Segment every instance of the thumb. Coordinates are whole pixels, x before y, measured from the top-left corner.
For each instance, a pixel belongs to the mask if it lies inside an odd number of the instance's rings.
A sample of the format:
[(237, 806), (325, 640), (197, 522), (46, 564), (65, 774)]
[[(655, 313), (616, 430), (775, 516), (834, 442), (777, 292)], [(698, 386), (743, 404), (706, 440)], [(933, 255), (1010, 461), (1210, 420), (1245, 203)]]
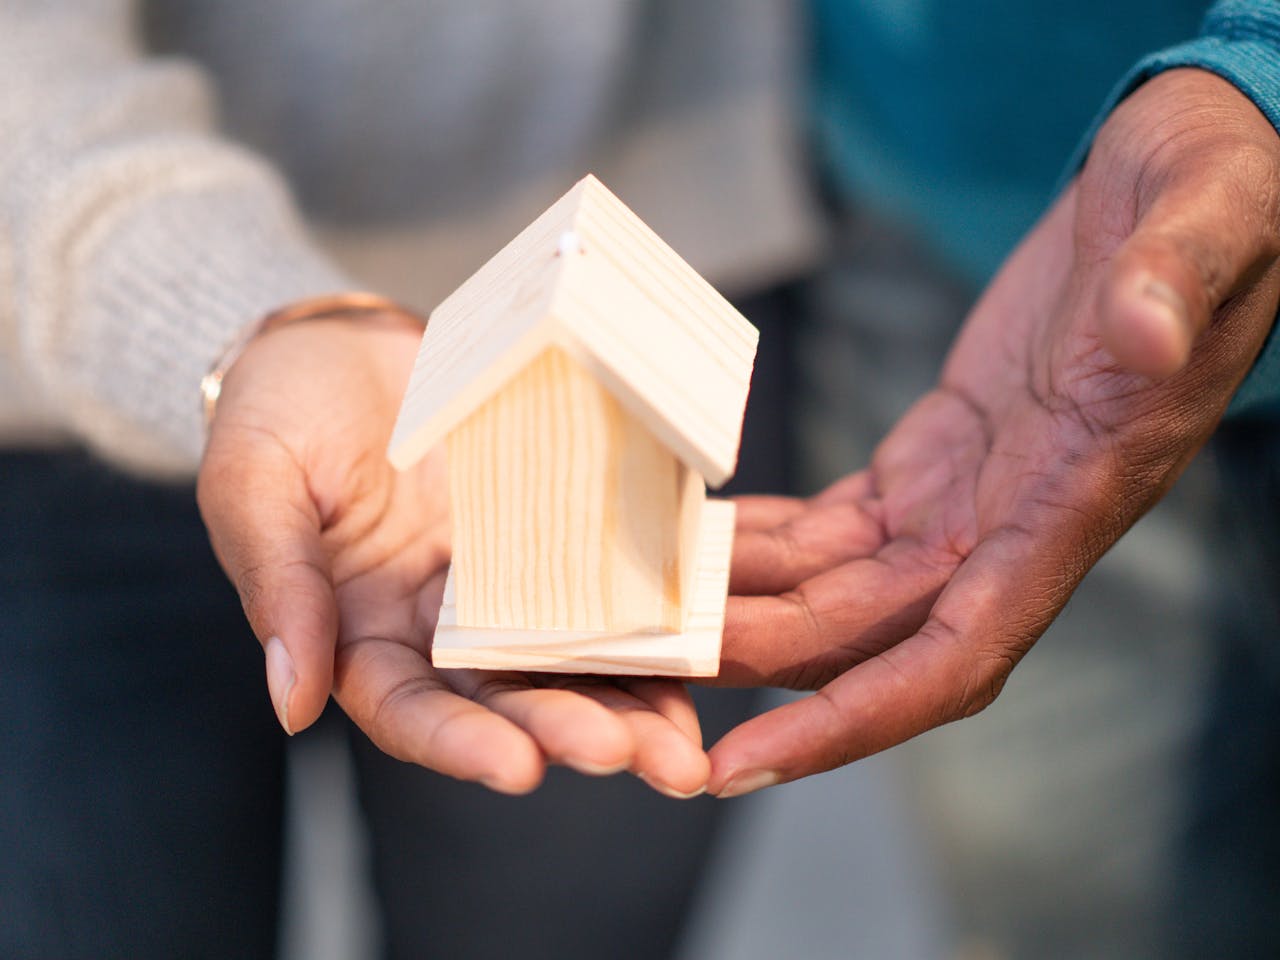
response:
[(1170, 376), (1188, 364), (1194, 344), (1225, 300), (1234, 294), (1267, 257), (1270, 244), (1256, 201), (1246, 189), (1228, 189), (1221, 181), (1187, 183), (1165, 190), (1145, 214), (1109, 264), (1100, 289), (1098, 305), (1102, 342), (1120, 365), (1133, 372), (1159, 378)]
[(268, 690), (279, 721), (290, 736), (312, 724), (325, 707), (332, 685), (338, 613), (326, 554), (321, 541), (319, 514), (309, 494), (303, 471), (286, 448), (274, 438), (232, 430), (218, 431), (216, 421), (197, 483), (197, 499), (216, 555), (239, 595), (250, 625), (264, 648)]

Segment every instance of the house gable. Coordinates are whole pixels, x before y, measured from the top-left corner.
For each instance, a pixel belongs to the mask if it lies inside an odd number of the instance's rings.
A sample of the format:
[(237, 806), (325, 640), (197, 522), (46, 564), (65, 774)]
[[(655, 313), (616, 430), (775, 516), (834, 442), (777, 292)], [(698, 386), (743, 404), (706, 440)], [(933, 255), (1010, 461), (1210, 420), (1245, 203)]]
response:
[[(402, 469), (413, 463), (546, 347), (556, 343), (600, 379), (635, 417), (643, 421), (679, 458), (717, 486), (733, 474), (757, 337), (754, 327), (594, 177), (586, 177), (524, 231), (432, 313), (388, 455)], [(562, 252), (560, 240), (568, 233), (579, 239), (580, 250)]]

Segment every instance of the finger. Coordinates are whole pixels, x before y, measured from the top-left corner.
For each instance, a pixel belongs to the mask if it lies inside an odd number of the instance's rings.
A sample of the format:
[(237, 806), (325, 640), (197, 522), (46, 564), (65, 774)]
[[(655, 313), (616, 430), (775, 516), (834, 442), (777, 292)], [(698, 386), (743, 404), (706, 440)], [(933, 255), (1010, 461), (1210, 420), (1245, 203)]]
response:
[(735, 526), (738, 531), (767, 529), (778, 525), (803, 512), (806, 507), (806, 502), (799, 498), (779, 496), (755, 495), (749, 495), (732, 498), (736, 505)]
[(814, 505), (828, 505), (875, 499), (874, 479), (869, 471), (864, 470), (845, 476), (810, 499), (784, 496), (762, 495), (746, 495), (733, 498), (737, 508), (735, 520), (737, 530), (765, 530), (789, 521), (804, 513)]
[(345, 641), (337, 651), (334, 695), (344, 710), (378, 748), (393, 757), (464, 780), (477, 781), (494, 790), (510, 794), (528, 793), (540, 783), (545, 769), (541, 751), (531, 736), (510, 720), (450, 690), (419, 651), (389, 638), (367, 637)]
[(609, 775), (631, 768), (637, 747), (630, 725), (599, 701), (569, 689), (554, 687), (535, 687), (521, 674), (472, 670), (449, 670), (440, 672), (453, 689), (507, 719), (526, 732), (550, 759), (586, 774), (596, 776)]
[(686, 685), (679, 681), (657, 678), (618, 678), (618, 686), (644, 702), (671, 721), (689, 740), (700, 747), (702, 743), (702, 732), (696, 706)]
[(883, 545), (885, 534), (880, 521), (857, 502), (836, 502), (813, 506), (771, 529), (739, 530), (735, 535), (729, 592), (738, 595), (778, 594), (794, 589), (803, 581), (821, 572), (856, 558), (872, 554)]
[(1264, 184), (1252, 193), (1214, 168), (1198, 177), (1167, 188), (1141, 218), (1134, 231), (1110, 263), (1098, 295), (1102, 341), (1118, 362), (1133, 372), (1164, 378), (1185, 367), (1197, 338), (1208, 327), (1217, 309), (1266, 263), (1275, 258), (1275, 226), (1259, 209)]
[(981, 543), (944, 592), (923, 628), (909, 639), (850, 669), (813, 695), (758, 716), (729, 732), (711, 751), (713, 770), (709, 790), (726, 798), (831, 769), (895, 745), (936, 726), (976, 713), (995, 698), (1015, 663), (1061, 608), (1074, 583), (1048, 582), (1030, 561), (1029, 535), (1008, 530)]
[(727, 605), (720, 673), (716, 682), (728, 685), (770, 685), (803, 688), (815, 687), (852, 664), (872, 656), (916, 631), (959, 560), (953, 555), (932, 552), (911, 540), (894, 542), (873, 557), (859, 559), (837, 566), (801, 583), (795, 590), (776, 596), (730, 597)]
[[(635, 754), (630, 769), (656, 790), (675, 799), (689, 799), (705, 792), (711, 764), (701, 747), (700, 730), (693, 739), (682, 726), (647, 700), (611, 682), (585, 680), (569, 682), (565, 689), (576, 691), (606, 707), (627, 724), (634, 738)], [(639, 687), (640, 691), (671, 707), (669, 694), (659, 694), (658, 680)]]
[(319, 717), (331, 690), (338, 615), (329, 570), (329, 559), (321, 543), (319, 516), (308, 492), (305, 477), (288, 452), (274, 440), (263, 435), (218, 429), (216, 424), (198, 477), (197, 498), (215, 553), (237, 591), (251, 627), (265, 649), (268, 690), (281, 725), (290, 735), (307, 727)]
[(859, 502), (866, 503), (878, 499), (875, 475), (869, 470), (862, 470), (846, 476), (836, 481), (812, 498), (811, 502), (817, 505), (829, 505), (839, 503)]

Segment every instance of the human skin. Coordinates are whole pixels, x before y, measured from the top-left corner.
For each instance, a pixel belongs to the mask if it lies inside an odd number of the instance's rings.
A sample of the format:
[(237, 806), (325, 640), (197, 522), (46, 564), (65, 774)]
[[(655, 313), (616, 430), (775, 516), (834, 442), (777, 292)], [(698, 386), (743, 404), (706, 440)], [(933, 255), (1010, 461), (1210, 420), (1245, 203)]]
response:
[(1204, 71), (1181, 68), (1153, 78), (1120, 104), (1101, 130), (1082, 171), (1014, 252), (966, 319), (934, 389), (916, 403), (876, 449), (870, 465), (810, 499), (741, 499), (720, 683), (816, 689), (814, 694), (746, 721), (713, 746), (710, 791), (725, 798), (841, 766), (986, 708), (1098, 558), (1165, 493), (1211, 434), (1264, 342), (1280, 298), (1280, 136), (1252, 103), (1227, 82)]
[(748, 720), (703, 755), (694, 707), (675, 681), (541, 680), (530, 675), (434, 670), (426, 659), (448, 558), (447, 513), (439, 454), (404, 475), (390, 470), (383, 455), (419, 333), (393, 324), (330, 321), (294, 324), (256, 339), (228, 373), (199, 478), (199, 501), (214, 547), (266, 652), (270, 693), (285, 729), (294, 733), (316, 720), (330, 693), (377, 745), (393, 756), (512, 794), (531, 790), (551, 762), (598, 774), (629, 768), (670, 796), (710, 791), (726, 797), (831, 769), (985, 708), (1094, 562), (1169, 488), (1213, 430), (1266, 337), (1280, 297), (1280, 137), (1250, 102), (1228, 83), (1200, 70), (1174, 70), (1153, 79), (1124, 101), (1101, 130), (1083, 171), (1016, 250), (967, 319), (938, 381), (882, 441), (869, 466), (811, 499), (742, 498), (720, 684), (817, 688), (817, 694)]
[(710, 770), (692, 701), (681, 682), (659, 679), (542, 678), (510, 672), (436, 671), (427, 658), (450, 556), (446, 474), (439, 450), (404, 474), (390, 468), (384, 453), (418, 346), (421, 328), (388, 318), (303, 321), (274, 330), (253, 341), (225, 377), (198, 480), (198, 501), (216, 554), (240, 596), (249, 622), (264, 648), (269, 692), (283, 728), (293, 734), (315, 722), (331, 695), (378, 747), (395, 757), (506, 793), (525, 793), (538, 785), (548, 763), (559, 763), (596, 776), (630, 769), (664, 794), (680, 797), (702, 793)]

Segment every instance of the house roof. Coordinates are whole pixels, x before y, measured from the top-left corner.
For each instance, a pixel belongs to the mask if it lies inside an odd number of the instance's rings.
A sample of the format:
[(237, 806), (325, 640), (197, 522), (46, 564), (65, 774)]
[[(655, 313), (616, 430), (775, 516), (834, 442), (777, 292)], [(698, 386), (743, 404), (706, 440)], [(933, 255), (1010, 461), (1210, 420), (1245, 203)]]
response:
[(410, 466), (547, 347), (559, 346), (584, 364), (615, 397), (681, 459), (717, 487), (733, 474), (758, 335), (756, 329), (598, 180), (588, 175), (475, 273), (431, 314), (389, 448), (389, 458), (400, 469)]

